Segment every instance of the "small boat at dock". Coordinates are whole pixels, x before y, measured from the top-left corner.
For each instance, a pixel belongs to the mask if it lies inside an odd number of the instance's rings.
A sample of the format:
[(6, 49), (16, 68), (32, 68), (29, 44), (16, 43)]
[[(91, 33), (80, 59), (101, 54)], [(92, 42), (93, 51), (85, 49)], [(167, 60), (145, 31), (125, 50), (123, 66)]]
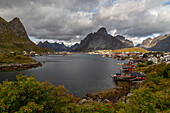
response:
[(138, 81), (145, 80), (146, 79), (146, 75), (142, 74), (139, 72), (131, 72), (128, 74), (117, 73), (113, 75), (110, 76), (116, 81)]
[(121, 66), (125, 63), (117, 63), (118, 66)]

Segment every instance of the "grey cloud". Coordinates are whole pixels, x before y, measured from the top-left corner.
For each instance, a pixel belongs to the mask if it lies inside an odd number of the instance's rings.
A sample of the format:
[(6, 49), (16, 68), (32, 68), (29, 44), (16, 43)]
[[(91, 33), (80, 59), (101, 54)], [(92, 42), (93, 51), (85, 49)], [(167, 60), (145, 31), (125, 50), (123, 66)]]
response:
[[(154, 33), (164, 34), (162, 33), (169, 33), (170, 29), (170, 19), (169, 21), (170, 15), (170, 7), (161, 5), (168, 1), (166, 0), (115, 0), (112, 4), (111, 0), (0, 0), (0, 16), (1, 16), (9, 21), (16, 16), (20, 18), (24, 25), (29, 35), (35, 37), (39, 39), (48, 39), (65, 40), (69, 42), (70, 40), (77, 41), (84, 38), (88, 33), (96, 31), (99, 27), (104, 26), (109, 31), (116, 29), (118, 34), (122, 34), (128, 37), (141, 37), (151, 35)], [(80, 35), (82, 37), (76, 40), (76, 35)], [(108, 5), (102, 5), (107, 4)]]

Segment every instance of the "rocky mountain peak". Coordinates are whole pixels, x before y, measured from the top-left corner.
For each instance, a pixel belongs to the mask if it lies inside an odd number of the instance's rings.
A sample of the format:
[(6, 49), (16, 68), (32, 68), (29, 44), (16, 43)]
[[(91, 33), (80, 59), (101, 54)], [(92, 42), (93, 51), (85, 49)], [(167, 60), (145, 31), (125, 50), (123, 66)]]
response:
[(6, 51), (10, 52), (11, 51), (28, 51), (28, 52), (33, 51), (50, 51), (46, 49), (44, 49), (39, 47), (29, 39), (26, 32), (24, 27), (19, 18), (15, 17), (12, 21), (8, 22), (2, 18), (0, 16), (0, 45), (6, 45), (0, 47), (0, 51), (5, 51), (6, 53)]
[(117, 35), (116, 38), (120, 40), (125, 40), (125, 37), (121, 35)]
[(97, 34), (105, 34), (106, 36), (107, 32), (106, 28), (102, 27), (97, 31)]
[(28, 38), (28, 36), (24, 27), (19, 18), (15, 17), (12, 21), (9, 22), (9, 26), (12, 31), (13, 31), (15, 36), (23, 38)]
[(129, 47), (134, 47), (134, 46), (133, 42), (127, 39), (125, 39), (125, 37), (121, 35), (118, 35), (114, 37), (116, 37), (116, 38), (126, 45), (127, 49)]
[(0, 18), (0, 34), (6, 32), (10, 32), (10, 29), (7, 21), (1, 17)]
[(141, 45), (140, 46), (140, 47), (149, 48), (150, 48), (152, 42), (152, 38), (148, 37), (150, 38), (148, 38), (144, 40), (143, 41)]
[(76, 51), (91, 51), (96, 50), (111, 49), (111, 50), (118, 49), (126, 47), (126, 44), (125, 44), (115, 37), (114, 37), (107, 33), (106, 29), (103, 27), (101, 28), (97, 31), (98, 32), (88, 34), (81, 42), (75, 50)]

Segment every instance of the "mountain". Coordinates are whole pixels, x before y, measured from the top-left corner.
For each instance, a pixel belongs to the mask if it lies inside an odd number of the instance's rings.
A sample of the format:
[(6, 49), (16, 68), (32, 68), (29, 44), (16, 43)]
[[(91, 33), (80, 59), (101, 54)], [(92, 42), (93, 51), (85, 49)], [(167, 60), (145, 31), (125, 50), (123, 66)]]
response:
[(140, 47), (141, 44), (138, 44), (134, 47)]
[(111, 50), (124, 48), (128, 45), (124, 43), (115, 37), (112, 36), (108, 34), (105, 28), (103, 27), (101, 28), (97, 31), (98, 32), (88, 34), (85, 38), (85, 39), (82, 40), (80, 44), (75, 50), (76, 51), (85, 51), (98, 50), (111, 49)]
[(141, 47), (146, 48), (150, 48), (151, 46), (152, 40), (153, 39), (149, 37), (149, 39), (148, 37), (145, 41), (144, 39), (140, 46)]
[(120, 41), (126, 45), (126, 47), (131, 48), (129, 47), (134, 47), (134, 46), (133, 42), (127, 39), (125, 39), (125, 37), (121, 35), (114, 36), (116, 37), (116, 38), (120, 40)]
[(41, 41), (38, 43), (38, 47), (39, 46), (43, 48), (46, 48), (56, 52), (61, 51), (72, 51), (80, 44), (77, 43), (74, 45), (70, 47), (66, 47), (62, 42), (61, 44), (54, 42), (56, 43), (51, 43), (47, 41), (46, 40), (43, 44)]
[(25, 29), (19, 18), (15, 17), (14, 19), (9, 22), (8, 22), (4, 19), (0, 17), (0, 52), (9, 52), (13, 51), (14, 52), (25, 51), (29, 52), (32, 51), (41, 52), (50, 51), (46, 49), (44, 49), (39, 47), (29, 39)]
[(142, 42), (143, 43), (139, 46), (145, 48), (151, 51), (163, 51), (167, 52), (170, 51), (170, 34), (166, 34), (166, 35), (163, 36), (163, 35), (156, 37), (152, 39), (153, 38), (148, 38)]
[(77, 43), (68, 48), (68, 51), (73, 51), (80, 45)]
[(157, 44), (149, 49), (150, 50), (155, 51), (159, 51), (170, 52), (170, 33), (169, 35), (165, 35), (161, 40), (157, 42)]

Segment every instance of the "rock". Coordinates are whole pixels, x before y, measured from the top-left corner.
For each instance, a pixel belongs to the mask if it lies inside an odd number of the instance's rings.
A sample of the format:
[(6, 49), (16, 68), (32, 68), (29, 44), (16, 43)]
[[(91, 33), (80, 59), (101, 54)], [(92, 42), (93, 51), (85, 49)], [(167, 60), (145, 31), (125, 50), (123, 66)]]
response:
[(12, 31), (14, 32), (15, 36), (23, 38), (28, 38), (28, 36), (24, 27), (19, 18), (15, 17), (12, 21), (9, 22), (9, 26)]
[(106, 99), (105, 98), (104, 103), (107, 103), (111, 101), (107, 99)]
[(151, 47), (150, 43), (151, 45), (152, 39), (150, 38), (145, 39), (147, 40), (143, 40), (142, 44), (139, 46), (145, 48), (150, 48)]
[(86, 101), (88, 102), (94, 102), (93, 99), (89, 99), (89, 100)]
[(121, 35), (116, 35), (118, 36), (114, 36), (121, 41), (123, 43), (124, 43), (127, 48), (134, 47), (134, 46), (133, 42), (127, 39), (125, 39), (125, 37)]
[(97, 102), (97, 103), (101, 103), (102, 99), (98, 99)]
[(81, 105), (87, 102), (87, 100), (85, 99), (83, 99), (79, 101), (78, 104)]

